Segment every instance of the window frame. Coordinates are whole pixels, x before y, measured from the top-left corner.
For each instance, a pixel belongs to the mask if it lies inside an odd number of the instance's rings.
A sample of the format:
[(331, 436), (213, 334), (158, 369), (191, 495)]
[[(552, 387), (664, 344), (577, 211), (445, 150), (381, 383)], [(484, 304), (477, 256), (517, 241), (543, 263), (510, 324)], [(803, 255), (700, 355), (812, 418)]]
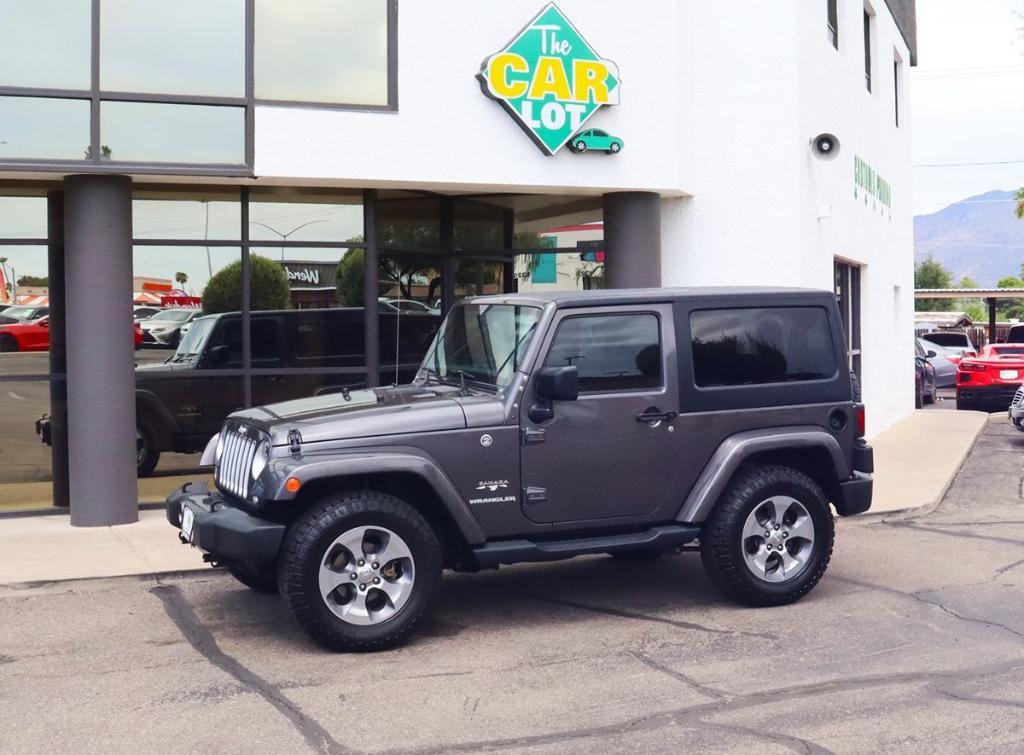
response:
[(548, 365), (547, 361), (557, 341), (561, 331), (567, 322), (586, 318), (629, 317), (654, 316), (657, 327), (659, 354), (659, 376), (657, 385), (635, 388), (608, 390), (586, 390), (581, 386), (579, 390), (580, 399), (605, 396), (659, 394), (666, 392), (668, 383), (665, 356), (665, 343), (664, 322), (659, 311), (646, 309), (636, 309), (638, 310), (592, 311), (576, 314), (568, 314), (560, 318), (554, 325), (553, 333), (546, 344), (539, 369), (555, 365)]
[(873, 9), (870, 5), (865, 4), (863, 11), (864, 62), (864, 72), (866, 88), (868, 93), (874, 94), (874, 75), (875, 57), (874, 52), (875, 36), (875, 13)]
[[(366, 105), (266, 99), (256, 99), (254, 87), (255, 0), (244, 0), (244, 95), (240, 97), (129, 92), (102, 89), (100, 79), (100, 36), (101, 0), (90, 0), (91, 6), (90, 88), (84, 89), (44, 88), (0, 85), (0, 96), (28, 97), (54, 99), (83, 100), (90, 102), (89, 158), (79, 160), (34, 158), (0, 158), (0, 170), (56, 171), (86, 173), (118, 173), (234, 177), (254, 177), (254, 142), (255, 110), (256, 106), (291, 107), (381, 113), (398, 111), (398, 0), (384, 0), (387, 4), (387, 105)], [(243, 109), (242, 153), (244, 158), (242, 163), (206, 163), (103, 160), (102, 155), (102, 136), (100, 130), (100, 113), (103, 102), (122, 102), (233, 107)]]
[(829, 41), (836, 50), (839, 50), (839, 17), (838, 6), (839, 0), (826, 0), (826, 25)]

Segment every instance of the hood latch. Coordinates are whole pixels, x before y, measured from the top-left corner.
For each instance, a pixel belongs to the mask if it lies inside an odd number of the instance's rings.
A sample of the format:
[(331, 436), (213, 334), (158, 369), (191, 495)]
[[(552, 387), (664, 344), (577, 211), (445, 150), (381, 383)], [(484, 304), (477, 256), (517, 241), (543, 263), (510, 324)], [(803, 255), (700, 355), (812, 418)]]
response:
[(288, 431), (288, 440), (292, 456), (299, 456), (301, 452), (302, 437), (299, 430), (294, 428)]

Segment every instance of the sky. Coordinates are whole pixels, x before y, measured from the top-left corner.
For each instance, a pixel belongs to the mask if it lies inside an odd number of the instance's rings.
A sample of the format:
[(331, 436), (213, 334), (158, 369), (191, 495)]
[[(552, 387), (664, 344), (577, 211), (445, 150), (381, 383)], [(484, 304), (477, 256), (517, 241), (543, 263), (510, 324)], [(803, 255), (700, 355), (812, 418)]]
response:
[[(929, 214), (959, 200), (995, 189), (1015, 190), (1024, 184), (1024, 0), (917, 0), (918, 64), (912, 71), (911, 96), (913, 126), (914, 214)], [(948, 165), (952, 163), (998, 163), (985, 165)]]

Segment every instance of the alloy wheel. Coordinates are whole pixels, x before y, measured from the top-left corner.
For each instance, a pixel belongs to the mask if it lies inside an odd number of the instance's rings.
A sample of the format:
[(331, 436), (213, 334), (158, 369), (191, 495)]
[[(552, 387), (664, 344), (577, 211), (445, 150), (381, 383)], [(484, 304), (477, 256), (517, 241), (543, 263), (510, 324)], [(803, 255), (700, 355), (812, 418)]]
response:
[(793, 497), (779, 495), (769, 498), (755, 506), (747, 517), (742, 533), (742, 552), (747, 568), (758, 578), (771, 583), (781, 583), (795, 578), (805, 569), (814, 551), (815, 533), (814, 523), (806, 507)]
[(398, 613), (411, 597), (415, 582), (415, 563), (410, 548), (400, 536), (385, 527), (361, 526), (350, 529), (334, 540), (326, 550), (319, 571), (319, 587), (324, 602), (334, 615), (347, 623), (364, 626), (380, 624)]

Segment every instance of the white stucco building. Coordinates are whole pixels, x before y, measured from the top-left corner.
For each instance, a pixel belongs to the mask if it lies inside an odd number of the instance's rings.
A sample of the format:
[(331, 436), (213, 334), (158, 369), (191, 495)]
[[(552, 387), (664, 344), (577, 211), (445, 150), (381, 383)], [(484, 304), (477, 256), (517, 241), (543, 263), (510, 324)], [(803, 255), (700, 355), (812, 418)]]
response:
[[(183, 273), (197, 295), (217, 270), (239, 262), (246, 277), (256, 255), (334, 265), (354, 249), (365, 249), (366, 292), (377, 275), (413, 276), (446, 306), (473, 290), (516, 289), (515, 253), (570, 254), (577, 248), (531, 248), (533, 234), (602, 222), (607, 286), (777, 285), (837, 289), (848, 329), (851, 364), (860, 376), (871, 436), (913, 410), (912, 322), (913, 286), (908, 70), (916, 56), (915, 0), (783, 0), (774, 3), (655, 0), (625, 4), (608, 0), (321, 0), (216, 0), (128, 5), (107, 0), (68, 0), (62, 25), (53, 24), (45, 3), (3, 3), (9, 42), (0, 52), (0, 239), (17, 270), (50, 278), (49, 294), (67, 314), (70, 473), (118, 481), (115, 465), (131, 464), (133, 415), (129, 309), (133, 267), (169, 279)], [(244, 330), (238, 374), (246, 405), (258, 400), (259, 375), (250, 334)], [(365, 375), (371, 385), (381, 379), (375, 316), (368, 316)], [(34, 378), (64, 382), (62, 362), (54, 360)], [(812, 143), (821, 134), (835, 135), (827, 155)], [(100, 423), (99, 409), (124, 421)], [(112, 322), (99, 337), (89, 323)], [(426, 253), (437, 263), (412, 262)]]

